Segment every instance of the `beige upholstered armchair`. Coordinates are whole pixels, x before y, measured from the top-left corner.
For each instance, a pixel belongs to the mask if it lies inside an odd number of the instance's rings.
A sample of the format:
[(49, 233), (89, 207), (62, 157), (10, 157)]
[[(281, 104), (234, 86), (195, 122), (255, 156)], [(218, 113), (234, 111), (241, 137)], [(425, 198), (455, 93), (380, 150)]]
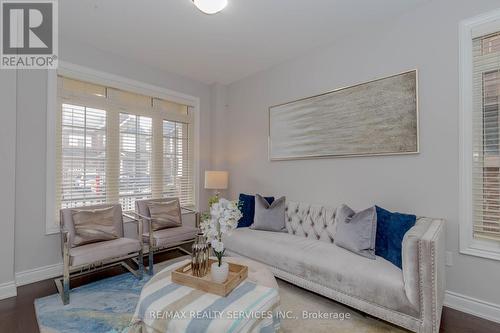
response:
[[(148, 272), (151, 276), (154, 272), (153, 263), (153, 257), (155, 252), (177, 249), (185, 253), (190, 254), (190, 252), (182, 248), (180, 245), (192, 242), (199, 230), (196, 228), (183, 224), (180, 203), (178, 198), (163, 198), (159, 199), (148, 199), (136, 201), (136, 214), (139, 219), (143, 220), (143, 242), (148, 244), (149, 248), (148, 257)], [(152, 218), (151, 210), (153, 205), (159, 205), (169, 205), (169, 213), (160, 217)], [(195, 212), (186, 208), (181, 208), (188, 211)]]
[[(135, 275), (138, 279), (142, 279), (143, 271), (143, 253), (142, 238), (134, 239), (124, 237), (124, 232), (122, 208), (120, 204), (104, 204), (90, 206), (61, 209), (60, 214), (60, 225), (63, 262), (63, 278), (54, 280), (64, 304), (69, 304), (70, 278), (116, 265), (121, 265)], [(124, 260), (136, 258), (137, 271), (131, 268)], [(142, 227), (140, 220), (136, 220), (138, 236)]]

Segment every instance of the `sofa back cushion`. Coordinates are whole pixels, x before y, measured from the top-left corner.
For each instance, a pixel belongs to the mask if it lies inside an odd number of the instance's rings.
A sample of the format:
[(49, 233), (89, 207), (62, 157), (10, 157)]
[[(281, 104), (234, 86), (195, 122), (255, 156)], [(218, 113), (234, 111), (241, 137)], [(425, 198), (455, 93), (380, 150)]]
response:
[(75, 231), (75, 236), (73, 239), (73, 245), (78, 246), (86, 244), (115, 239), (119, 238), (120, 231), (114, 223), (114, 207), (105, 207), (107, 208), (91, 209), (72, 209), (72, 215)]
[(74, 210), (97, 210), (111, 208), (112, 206), (113, 216), (113, 232), (119, 237), (123, 237), (123, 227), (122, 210), (120, 204), (98, 204), (100, 205), (82, 206), (84, 207), (65, 208), (60, 210), (60, 217), (61, 225), (63, 230), (68, 231), (69, 235), (69, 241), (71, 248), (82, 244), (77, 238), (75, 243), (76, 230), (75, 229), (75, 223), (73, 219), (73, 214)]
[(333, 243), (335, 235), (335, 208), (318, 205), (288, 201), (285, 208), (285, 222), (288, 233), (298, 236), (322, 241), (330, 243)]
[[(136, 212), (141, 215), (149, 218), (153, 217), (151, 215), (150, 209), (148, 205), (152, 203), (163, 203), (167, 202), (176, 201), (179, 208), (179, 213), (181, 217), (180, 222), (182, 226), (182, 215), (181, 211), (179, 198), (173, 197), (169, 198), (147, 199), (140, 200), (136, 200), (135, 204), (136, 206)], [(143, 223), (143, 232), (148, 234), (149, 230), (149, 224), (147, 223)]]
[(153, 231), (159, 230), (167, 228), (178, 227), (182, 226), (181, 207), (178, 198), (171, 200), (159, 202), (152, 202), (148, 203), (149, 212), (152, 220), (152, 224), (151, 224)]

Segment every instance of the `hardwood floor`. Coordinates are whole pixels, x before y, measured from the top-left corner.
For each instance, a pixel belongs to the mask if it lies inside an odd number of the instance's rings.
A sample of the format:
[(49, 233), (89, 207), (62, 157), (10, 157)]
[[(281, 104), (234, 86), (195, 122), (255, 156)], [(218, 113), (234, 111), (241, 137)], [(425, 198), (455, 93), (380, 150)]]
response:
[(474, 316), (452, 309), (444, 307), (441, 324), (440, 332), (443, 333), (492, 333), (500, 332), (500, 324), (493, 322)]
[[(34, 300), (38, 298), (58, 293), (53, 279), (50, 279), (19, 287), (17, 290), (17, 296), (0, 301), (0, 333), (37, 333), (39, 332), (34, 309)], [(117, 266), (106, 270), (71, 279), (71, 287), (73, 288), (97, 280), (128, 272), (120, 266)], [(186, 254), (179, 251), (171, 251), (155, 255), (154, 262), (160, 262)]]
[[(50, 279), (19, 287), (17, 296), (0, 301), (0, 333), (39, 333), (33, 303), (35, 299), (57, 293), (53, 280)], [(500, 332), (500, 324), (489, 321), (445, 307), (443, 311), (440, 333), (491, 333)], [(72, 287), (74, 287), (100, 279), (123, 273), (126, 271), (120, 267), (110, 269), (78, 278), (72, 279)], [(155, 257), (155, 262), (159, 262), (177, 257), (184, 254), (179, 251), (173, 251), (160, 254)]]

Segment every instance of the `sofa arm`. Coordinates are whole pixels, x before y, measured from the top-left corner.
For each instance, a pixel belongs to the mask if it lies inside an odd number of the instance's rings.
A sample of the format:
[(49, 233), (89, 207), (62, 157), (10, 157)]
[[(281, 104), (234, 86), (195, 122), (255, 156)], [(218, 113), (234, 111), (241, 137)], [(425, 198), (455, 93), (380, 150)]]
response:
[(432, 224), (419, 242), (420, 281), (421, 295), (422, 300), (420, 309), (423, 322), (423, 332), (429, 332), (438, 333), (440, 325), (442, 308), (443, 304), (445, 287), (445, 243), (444, 220), (433, 220)]
[(410, 302), (419, 311), (422, 322), (422, 332), (439, 332), (439, 328), (444, 295), (444, 255), (445, 245), (444, 220), (427, 218), (419, 218), (415, 226), (407, 232), (403, 241), (403, 275), (405, 291)]

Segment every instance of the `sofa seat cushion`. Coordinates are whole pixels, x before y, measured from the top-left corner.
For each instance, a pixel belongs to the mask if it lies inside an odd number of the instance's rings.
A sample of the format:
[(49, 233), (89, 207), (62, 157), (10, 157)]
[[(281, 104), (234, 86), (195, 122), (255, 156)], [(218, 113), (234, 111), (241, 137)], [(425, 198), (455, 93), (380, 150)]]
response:
[(120, 257), (134, 252), (138, 252), (141, 246), (139, 240), (126, 238), (119, 238), (117, 239), (88, 244), (72, 248), (69, 251), (71, 265), (76, 266), (101, 261), (108, 259)]
[[(187, 226), (182, 226), (180, 227), (176, 227), (159, 230), (153, 232), (154, 243), (155, 242), (154, 246), (162, 247), (167, 246), (174, 245), (177, 243), (187, 241), (195, 238), (196, 235), (199, 231), (195, 228)], [(149, 243), (149, 232), (143, 234), (143, 239), (145, 243)]]
[(373, 260), (360, 256), (333, 244), (287, 234), (239, 228), (223, 239), (227, 250), (233, 253), (247, 257), (337, 291), (397, 311), (414, 316), (418, 315), (418, 310), (408, 300), (405, 293), (402, 270), (380, 256)]

